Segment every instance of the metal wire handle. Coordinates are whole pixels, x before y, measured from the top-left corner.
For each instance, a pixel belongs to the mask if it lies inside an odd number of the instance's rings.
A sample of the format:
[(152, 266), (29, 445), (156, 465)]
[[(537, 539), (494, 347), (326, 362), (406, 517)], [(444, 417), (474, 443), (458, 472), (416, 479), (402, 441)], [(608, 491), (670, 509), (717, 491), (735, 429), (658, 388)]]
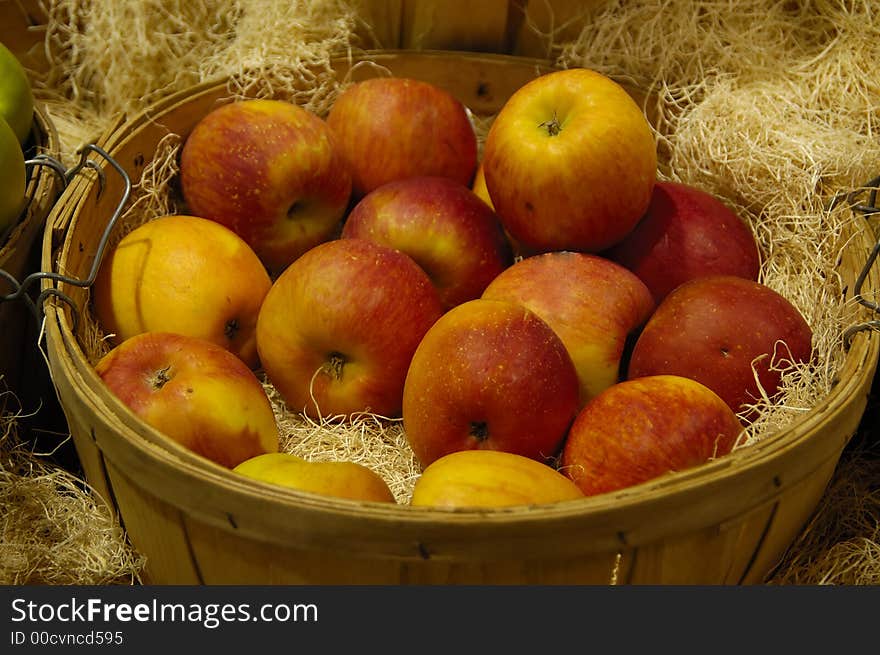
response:
[(10, 301), (22, 301), (27, 305), (39, 325), (42, 321), (43, 307), (46, 300), (50, 297), (55, 297), (66, 303), (73, 312), (74, 331), (78, 322), (78, 311), (75, 303), (70, 297), (55, 286), (48, 287), (40, 292), (35, 300), (28, 293), (30, 287), (42, 280), (50, 280), (56, 283), (64, 283), (74, 286), (84, 288), (91, 286), (95, 280), (112, 230), (119, 218), (131, 194), (132, 186), (129, 174), (102, 148), (94, 144), (86, 144), (80, 151), (80, 158), (77, 164), (67, 170), (55, 159), (46, 155), (38, 155), (25, 163), (30, 166), (48, 166), (61, 180), (63, 189), (67, 187), (72, 179), (82, 170), (86, 168), (94, 169), (99, 177), (99, 195), (103, 188), (105, 179), (103, 171), (97, 163), (87, 157), (93, 152), (99, 155), (115, 169), (123, 179), (124, 191), (116, 208), (101, 236), (90, 271), (84, 279), (77, 278), (49, 271), (36, 271), (26, 276), (20, 283), (7, 271), (0, 269), (0, 277), (8, 282), (14, 291), (0, 297), (0, 303)]
[[(839, 194), (832, 199), (829, 209), (833, 208), (841, 201), (845, 199), (851, 210), (867, 219), (876, 214), (880, 214), (880, 208), (877, 204), (878, 190), (880, 190), (880, 175), (871, 180), (861, 189), (845, 194)], [(858, 303), (876, 313), (880, 313), (880, 305), (865, 298), (862, 294), (862, 287), (880, 253), (880, 239), (878, 237), (855, 282), (853, 292), (853, 297)], [(849, 327), (844, 332), (843, 337), (844, 343), (848, 348), (854, 335), (863, 330), (880, 329), (880, 319), (872, 319)], [(867, 201), (860, 201), (859, 197), (867, 193)]]

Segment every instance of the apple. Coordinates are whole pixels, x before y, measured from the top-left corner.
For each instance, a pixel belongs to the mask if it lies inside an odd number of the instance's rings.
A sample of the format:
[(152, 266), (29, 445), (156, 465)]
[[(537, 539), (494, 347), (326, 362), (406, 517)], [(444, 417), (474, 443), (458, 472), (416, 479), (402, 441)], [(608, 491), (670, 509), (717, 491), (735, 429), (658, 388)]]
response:
[(677, 287), (661, 302), (636, 341), (629, 364), (628, 378), (660, 374), (674, 374), (697, 380), (714, 391), (736, 412), (743, 412), (742, 419), (752, 414), (744, 406), (761, 398), (758, 382), (770, 398), (777, 392), (781, 378), (781, 370), (795, 363), (809, 361), (812, 353), (812, 331), (802, 314), (788, 299), (769, 287), (754, 281), (731, 275), (715, 275), (692, 279)]
[[(35, 105), (35, 100), (27, 73), (18, 58), (4, 45), (0, 42), (0, 117), (6, 121), (15, 135), (20, 147), (24, 146), (30, 135), (33, 126)], [(4, 167), (4, 173), (8, 169)]]
[(367, 466), (355, 462), (345, 461), (312, 461), (284, 452), (270, 452), (253, 457), (238, 464), (233, 471), (247, 477), (278, 485), (313, 493), (355, 500), (383, 502), (397, 502), (383, 478)]
[(650, 289), (657, 304), (676, 287), (692, 278), (714, 274), (730, 274), (757, 281), (761, 264), (759, 247), (750, 228), (735, 212), (715, 196), (703, 190), (683, 183), (658, 181), (655, 186), (647, 212), (633, 230), (621, 241), (603, 254), (633, 271)]
[(584, 495), (570, 479), (549, 465), (518, 454), (488, 450), (465, 450), (451, 453), (439, 458), (427, 466), (415, 482), (410, 504), (414, 506), (453, 508), (481, 508), (555, 503), (580, 498)]
[(597, 253), (624, 238), (647, 210), (656, 176), (657, 156), (652, 129), (640, 107), (619, 84), (599, 73), (583, 67), (551, 72), (535, 78), (516, 90), (497, 113), (485, 140), (482, 162), (487, 188), (495, 210), (511, 237), (531, 252), (565, 250)]
[(352, 174), (354, 199), (358, 200), (371, 191), (388, 182), (414, 176), (437, 176), (448, 177), (466, 186), (470, 186), (477, 164), (477, 140), (470, 118), (463, 104), (443, 88), (425, 81), (401, 77), (381, 77), (356, 82), (342, 91), (331, 106), (326, 121), (337, 137)]
[(166, 215), (144, 223), (127, 234), (106, 255), (93, 286), (93, 307), (100, 326), (117, 344), (139, 333), (151, 331), (171, 332), (206, 339), (231, 351), (253, 369), (259, 365), (256, 341), (256, 324), (260, 306), (272, 283), (267, 271), (251, 248), (233, 231), (211, 220), (187, 215)]
[(449, 178), (430, 176), (418, 176), (390, 182), (371, 191), (349, 213), (342, 231), (342, 238), (363, 238), (400, 250), (410, 256), (423, 268), (437, 288), (446, 308), (477, 298), (494, 278), (513, 262), (513, 254), (495, 213), (467, 187)]
[(21, 146), (14, 132), (4, 120), (0, 119), (0, 168), (3, 172), (0, 182), (0, 244), (10, 228), (16, 223), (26, 204), (26, 164)]
[(127, 339), (112, 349), (97, 362), (94, 369), (112, 393), (146, 423), (190, 450), (228, 468), (257, 455), (278, 450), (279, 435), (271, 404), (259, 379), (240, 359), (224, 348), (203, 339), (165, 332), (145, 332)]
[(579, 413), (571, 427), (562, 451), (560, 470), (577, 484), (585, 495), (590, 496), (621, 489), (654, 479), (667, 473), (688, 469), (729, 453), (742, 432), (742, 425), (727, 404), (711, 390), (694, 380), (672, 375), (658, 375), (620, 382), (610, 387), (591, 400)]
[(413, 355), (406, 377), (403, 393), (403, 427), (410, 447), (423, 468), (446, 454), (463, 450), (479, 449), (505, 451), (542, 461), (555, 456), (578, 409), (578, 380), (574, 366), (562, 342), (549, 326), (533, 312), (516, 303), (479, 298), (461, 304), (447, 311), (427, 332)]
[(313, 417), (369, 412), (387, 417), (400, 416), (403, 384), (412, 355), (426, 331), (444, 313), (438, 293), (425, 272), (407, 255), (395, 249), (362, 239), (334, 239), (314, 247), (293, 263), (275, 280), (261, 307), (257, 323), (257, 348), (265, 373), (291, 409)]
[(351, 190), (351, 176), (327, 123), (313, 113), (292, 103), (280, 100), (252, 99), (222, 105), (201, 118), (185, 141), (180, 158), (180, 179), (182, 192), (190, 213), (217, 221), (239, 234), (254, 250), (274, 276), (310, 248), (335, 236), (347, 209)]
[(655, 305), (648, 289), (631, 271), (598, 255), (559, 250), (521, 259), (496, 277), (483, 292), (482, 297), (519, 303), (534, 312), (552, 328), (563, 342), (575, 366), (579, 382), (579, 396), (581, 405), (604, 389), (619, 381), (631, 341), (653, 312)]
[(472, 191), (482, 200), (487, 204), (494, 209), (486, 184), (484, 169), (482, 162), (479, 162), (471, 187)]

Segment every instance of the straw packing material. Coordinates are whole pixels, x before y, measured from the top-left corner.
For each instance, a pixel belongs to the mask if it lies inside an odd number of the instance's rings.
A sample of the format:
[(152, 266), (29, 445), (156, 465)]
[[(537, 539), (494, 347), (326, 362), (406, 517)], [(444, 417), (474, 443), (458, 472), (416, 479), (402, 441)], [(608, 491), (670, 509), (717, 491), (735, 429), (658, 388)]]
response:
[[(30, 451), (18, 434), (19, 414), (7, 410), (0, 419), (0, 515), (0, 584), (9, 585), (35, 584), (63, 584), (86, 585), (131, 584), (139, 581), (144, 559), (130, 545), (122, 528), (109, 507), (100, 500), (76, 474), (52, 462), (50, 453), (43, 455)], [(7, 399), (7, 407), (14, 404)]]
[(47, 70), (34, 83), (57, 127), (68, 160), (79, 147), (95, 139), (121, 116), (131, 115), (168, 94), (217, 77), (230, 77), (230, 95), (281, 95), (317, 110), (327, 104), (323, 90), (331, 76), (329, 58), (350, 47), (356, 24), (356, 13), (350, 3), (337, 0), (250, 3), (246, 0), (193, 1), (171, 0), (147, 0), (138, 3), (89, 0), (47, 0), (47, 30), (45, 42), (49, 64)]

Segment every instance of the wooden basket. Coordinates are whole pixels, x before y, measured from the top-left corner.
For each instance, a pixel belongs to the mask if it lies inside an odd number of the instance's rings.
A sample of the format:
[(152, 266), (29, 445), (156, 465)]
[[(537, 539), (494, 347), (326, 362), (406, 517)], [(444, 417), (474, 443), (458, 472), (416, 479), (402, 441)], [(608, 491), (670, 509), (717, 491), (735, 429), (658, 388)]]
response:
[[(859, 425), (876, 367), (880, 336), (871, 330), (855, 333), (835, 387), (816, 407), (784, 430), (717, 461), (614, 493), (542, 507), (523, 507), (485, 511), (450, 511), (338, 499), (289, 490), (242, 478), (183, 449), (140, 421), (105, 388), (84, 355), (71, 306), (58, 304), (47, 307), (46, 341), (52, 374), (88, 481), (117, 510), (134, 546), (146, 557), (146, 581), (161, 584), (554, 584), (732, 584), (761, 582), (800, 531), (823, 494), (846, 443)], [(547, 62), (496, 55), (387, 52), (370, 57), (396, 74), (429, 80), (452, 91), (477, 114), (493, 114), (517, 87), (548, 69)], [(83, 277), (92, 265), (99, 239), (122, 194), (124, 182), (105, 165), (107, 183), (100, 195), (93, 181), (83, 179), (54, 211), (44, 244), (44, 265)], [(160, 139), (170, 132), (183, 136), (228, 93), (220, 81), (167, 98), (121, 126), (103, 145), (135, 181), (149, 162)], [(839, 268), (846, 288), (851, 289), (873, 242), (868, 229), (858, 226)], [(60, 285), (70, 295), (76, 312), (89, 312), (87, 290)], [(56, 257), (53, 246), (53, 229), (64, 237)], [(877, 289), (878, 275), (871, 271), (864, 287)], [(349, 62), (334, 62), (340, 77), (349, 72)], [(372, 66), (355, 69), (367, 75)]]
[[(29, 165), (26, 186), (26, 205), (17, 222), (0, 245), (0, 268), (21, 283), (28, 274), (39, 270), (41, 265), (40, 240), (49, 213), (60, 194), (64, 183), (58, 172), (49, 166)], [(17, 392), (21, 389), (23, 374), (22, 369), (25, 350), (25, 340), (36, 333), (35, 319), (21, 300), (0, 301), (0, 342), (3, 346), (0, 350), (0, 373), (3, 377), (4, 386)], [(26, 158), (31, 159), (38, 155), (45, 155), (57, 161), (60, 155), (60, 143), (56, 130), (41, 105), (37, 102), (31, 134), (24, 147)], [(2, 281), (2, 296), (15, 291), (7, 281)]]

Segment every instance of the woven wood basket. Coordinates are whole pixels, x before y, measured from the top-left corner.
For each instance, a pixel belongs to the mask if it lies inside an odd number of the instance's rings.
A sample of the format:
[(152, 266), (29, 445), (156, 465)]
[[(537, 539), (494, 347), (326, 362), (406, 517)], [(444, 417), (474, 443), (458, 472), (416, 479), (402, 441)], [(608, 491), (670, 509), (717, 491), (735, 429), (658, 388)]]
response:
[[(880, 336), (871, 330), (855, 333), (833, 392), (784, 430), (715, 462), (615, 493), (549, 506), (480, 511), (448, 511), (337, 499), (279, 488), (243, 478), (188, 452), (140, 421), (107, 391), (85, 356), (75, 317), (89, 311), (87, 290), (61, 284), (73, 304), (55, 303), (47, 307), (46, 341), (52, 374), (87, 480), (116, 509), (135, 547), (147, 558), (146, 580), (159, 584), (625, 584), (760, 584), (800, 531), (823, 494), (842, 451), (861, 420), (876, 367)], [(546, 62), (500, 55), (421, 52), (387, 52), (370, 57), (396, 74), (429, 80), (450, 90), (477, 114), (493, 114), (514, 90), (548, 68)], [(85, 278), (95, 259), (96, 246), (124, 190), (124, 182), (104, 163), (106, 182), (102, 192), (88, 175), (71, 185), (51, 216), (44, 241), (43, 266)], [(121, 125), (102, 145), (132, 178), (137, 180), (161, 138), (170, 132), (183, 136), (227, 94), (223, 81), (171, 96)], [(844, 283), (851, 289), (874, 242), (867, 226), (858, 228), (839, 267)], [(870, 271), (863, 288), (877, 289), (878, 273)], [(350, 63), (337, 61), (338, 75), (347, 74)]]
[[(40, 242), (47, 218), (64, 185), (63, 181), (56, 170), (44, 165), (28, 165), (28, 175), (26, 185), (26, 204), (17, 222), (0, 245), (0, 268), (11, 276), (19, 284), (31, 273), (39, 270), (41, 265)], [(33, 316), (24, 303), (19, 300), (0, 302), (0, 342), (3, 346), (0, 350), (0, 371), (6, 387), (19, 393), (22, 386), (25, 340), (36, 333)], [(25, 145), (25, 157), (29, 160), (43, 154), (58, 160), (60, 149), (59, 139), (54, 126), (39, 102), (35, 108), (34, 120), (30, 135)], [(0, 283), (0, 295), (8, 295), (15, 291), (9, 282), (5, 280)]]

